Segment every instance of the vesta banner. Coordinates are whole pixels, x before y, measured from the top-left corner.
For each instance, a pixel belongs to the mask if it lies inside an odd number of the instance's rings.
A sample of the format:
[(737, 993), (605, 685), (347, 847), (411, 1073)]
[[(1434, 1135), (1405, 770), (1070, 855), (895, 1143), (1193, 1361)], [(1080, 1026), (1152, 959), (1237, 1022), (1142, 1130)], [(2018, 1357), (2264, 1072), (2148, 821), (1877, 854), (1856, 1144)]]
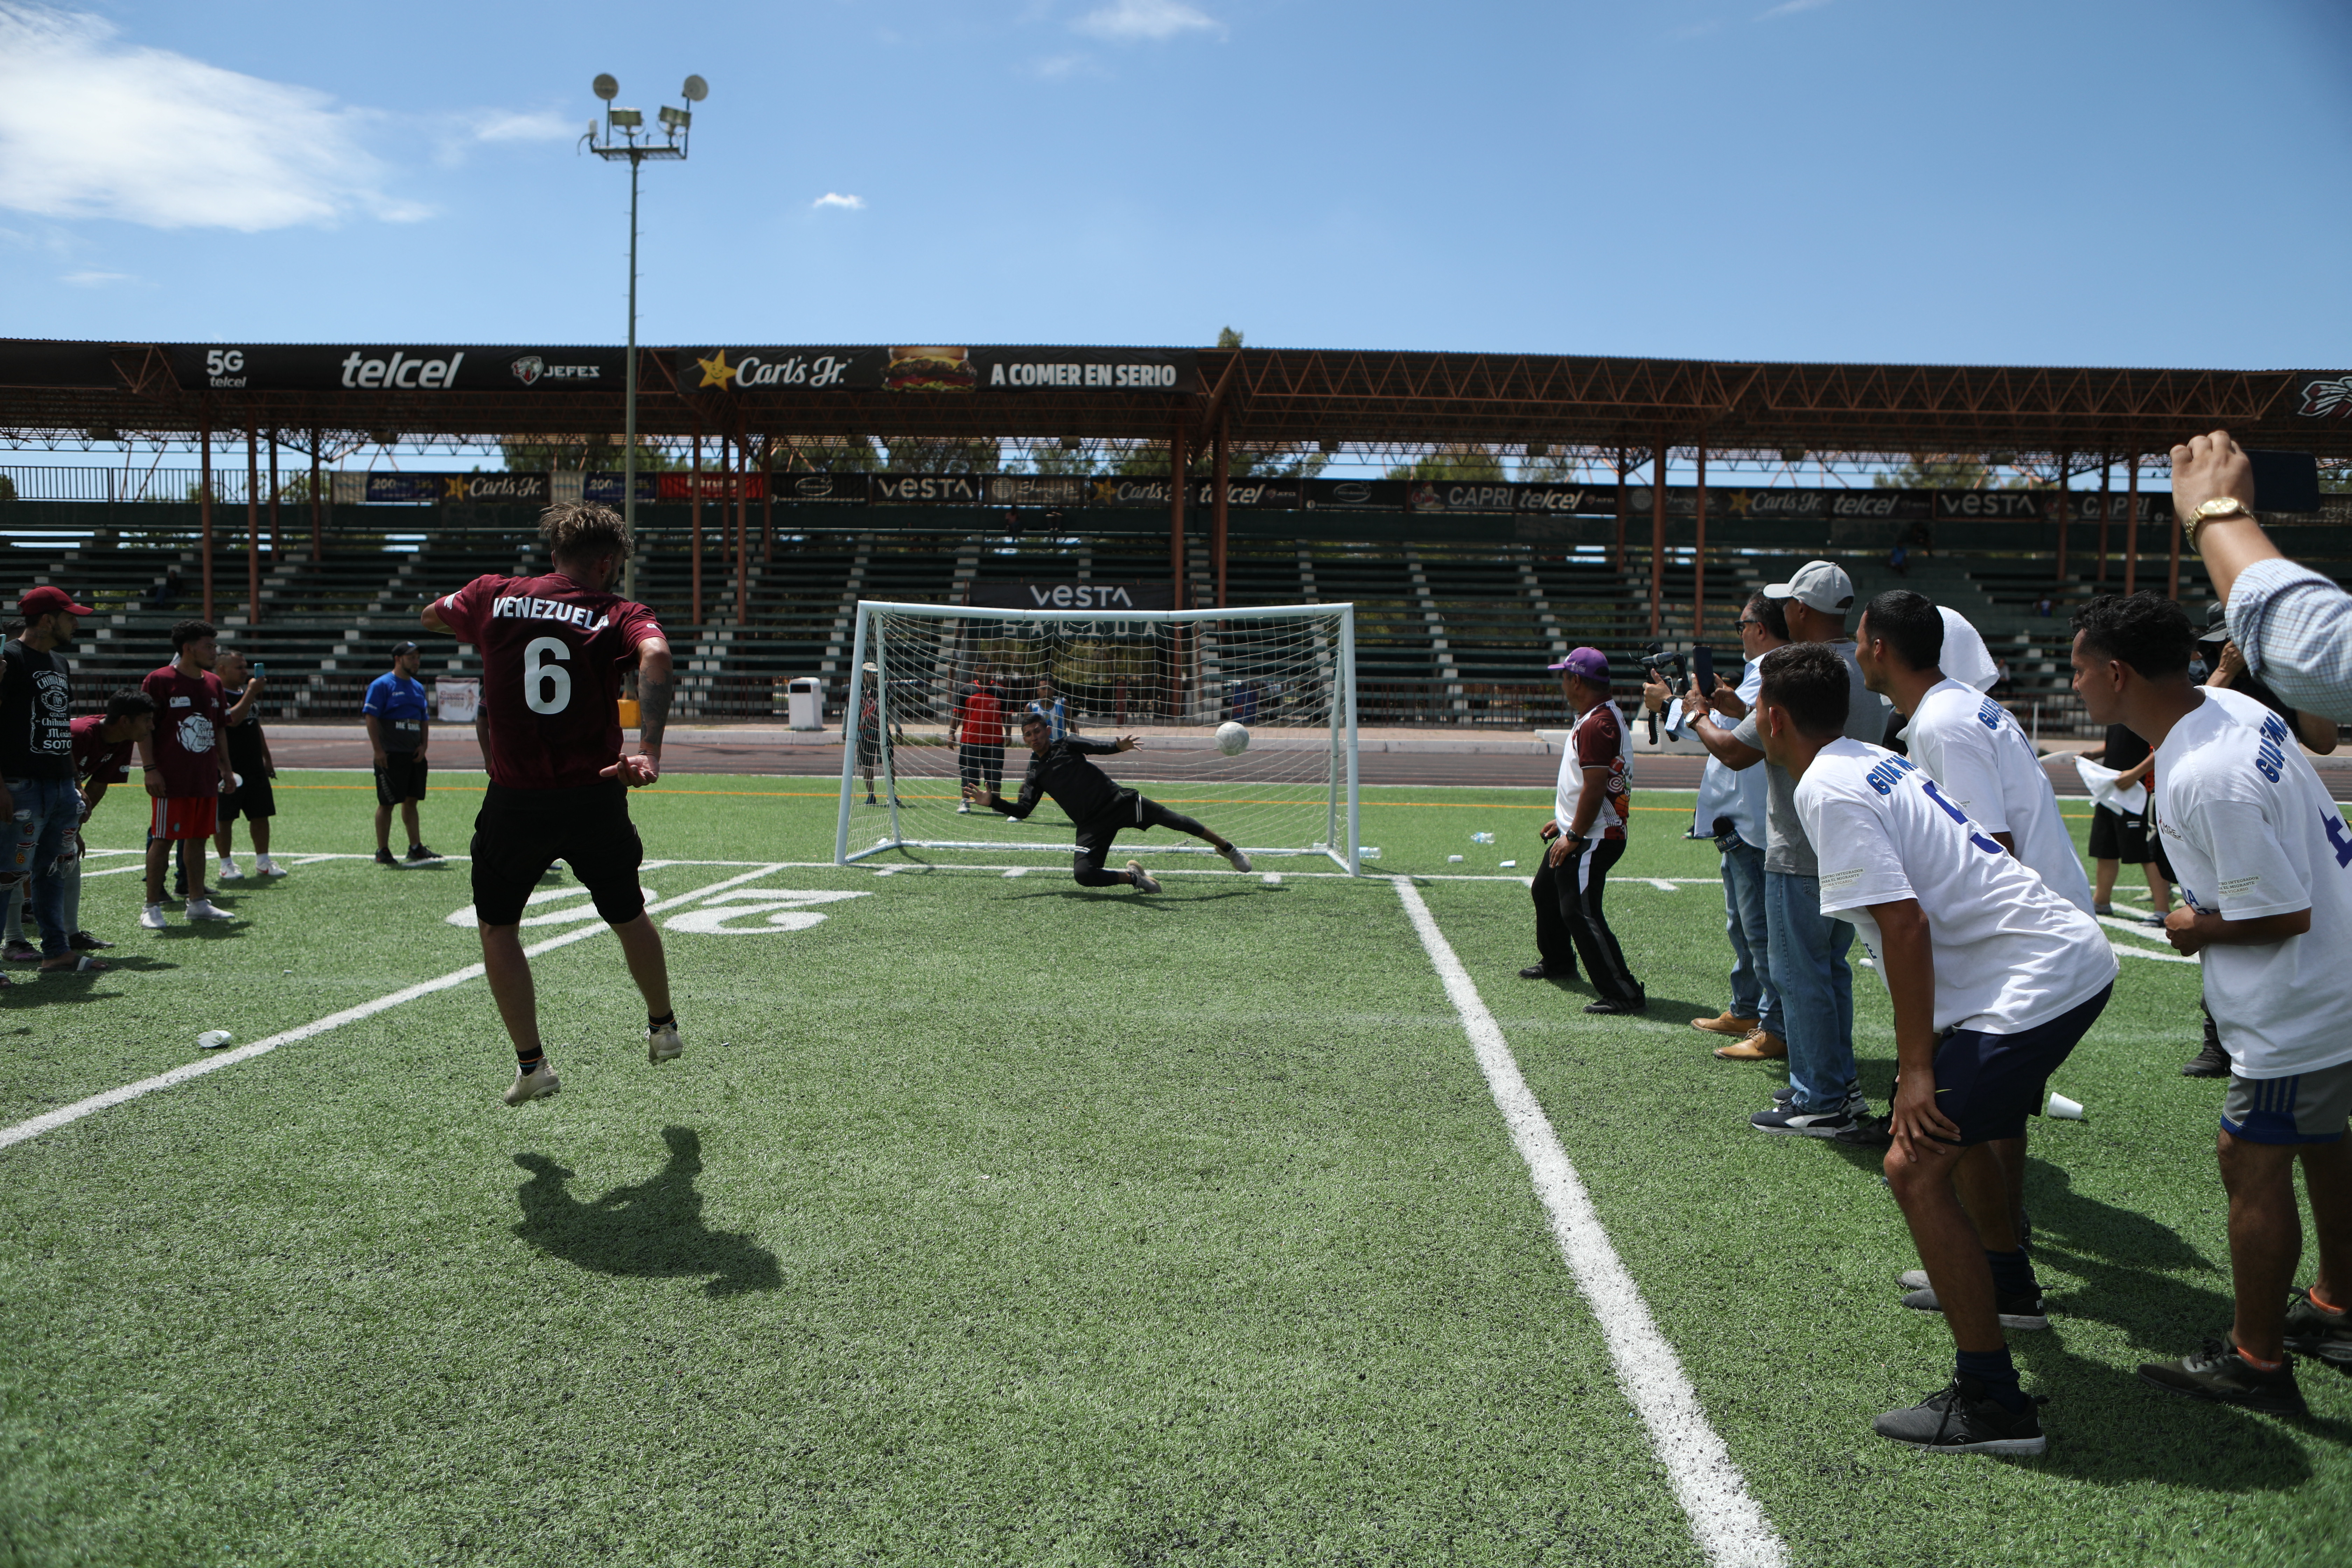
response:
[(1081, 582), (982, 583), (971, 590), (971, 604), (982, 607), (1034, 610), (1108, 610), (1166, 611), (1174, 608), (1172, 584), (1165, 584)]
[(183, 388), (221, 390), (501, 392), (571, 389), (618, 390), (625, 376), (625, 349), (491, 346), (174, 345), (170, 351), (175, 378)]
[(680, 389), (689, 393), (755, 393), (761, 391), (878, 391), (914, 395), (966, 395), (978, 392), (1024, 392), (1065, 389), (1172, 395), (1198, 393), (1197, 355), (1191, 350), (1170, 350), (916, 345), (831, 348), (728, 345), (676, 351), (675, 368)]

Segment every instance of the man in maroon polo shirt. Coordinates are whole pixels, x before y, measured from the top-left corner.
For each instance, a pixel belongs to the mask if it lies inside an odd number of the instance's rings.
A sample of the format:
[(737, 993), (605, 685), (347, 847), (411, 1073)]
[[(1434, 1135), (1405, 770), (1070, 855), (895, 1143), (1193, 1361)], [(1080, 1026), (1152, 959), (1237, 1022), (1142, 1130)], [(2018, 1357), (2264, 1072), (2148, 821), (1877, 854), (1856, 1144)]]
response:
[[(423, 623), (477, 647), (484, 664), (482, 702), (488, 714), (488, 785), (470, 849), (474, 900), (489, 986), (518, 1057), (518, 1075), (503, 1097), (510, 1106), (555, 1094), (560, 1087), (539, 1035), (534, 982), (518, 930), (529, 896), (555, 859), (566, 859), (618, 938), (633, 978), (646, 1001), (648, 1059), (666, 1062), (682, 1053), (659, 932), (646, 910), (638, 877), (644, 849), (627, 811), (626, 790), (655, 782), (672, 691), (672, 659), (666, 636), (648, 608), (607, 591), (632, 543), (623, 519), (601, 504), (566, 501), (546, 509), (540, 531), (551, 549), (551, 572), (525, 579), (487, 574), (425, 607)], [(637, 668), (641, 721), (639, 750), (625, 757), (617, 706), (625, 668)]]

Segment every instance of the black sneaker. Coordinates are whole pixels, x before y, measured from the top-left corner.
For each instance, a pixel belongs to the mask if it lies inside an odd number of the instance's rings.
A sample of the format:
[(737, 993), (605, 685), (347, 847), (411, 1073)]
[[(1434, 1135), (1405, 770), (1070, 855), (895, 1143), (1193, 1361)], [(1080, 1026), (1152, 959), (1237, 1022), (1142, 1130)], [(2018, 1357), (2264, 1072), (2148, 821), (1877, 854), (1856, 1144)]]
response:
[(420, 843), (411, 846), (405, 857), (406, 861), (411, 864), (441, 863), (443, 857)]
[(1518, 978), (1533, 980), (1553, 979), (1570, 982), (1576, 978), (1576, 971), (1572, 968), (1553, 970), (1540, 961), (1517, 971)]
[(1581, 1011), (1590, 1015), (1615, 1016), (1636, 1015), (1646, 1011), (1647, 1001), (1645, 993), (1637, 993), (1630, 998), (1601, 998), (1586, 1005)]
[(2251, 1366), (2239, 1353), (2231, 1333), (2206, 1341), (2198, 1353), (2171, 1362), (2141, 1364), (2137, 1369), (2140, 1379), (2166, 1391), (2210, 1401), (2231, 1404), (2261, 1413), (2294, 1415), (2307, 1415), (2307, 1406), (2296, 1383), (2291, 1358), (2272, 1373)]
[(375, 853), (374, 860), (377, 865), (398, 867), (401, 862), (387, 849), (381, 849)]
[(2203, 1079), (2228, 1078), (2231, 1072), (2231, 1062), (2217, 1038), (2208, 1037), (2195, 1057), (2179, 1069), (2182, 1076)]
[(1891, 1116), (1874, 1117), (1861, 1113), (1856, 1115), (1853, 1126), (1833, 1135), (1833, 1140), (1844, 1145), (1871, 1149), (1892, 1148)]
[(94, 951), (110, 948), (117, 944), (96, 937), (85, 931), (77, 931), (70, 934), (68, 941), (69, 947), (76, 951)]
[(1769, 1110), (1755, 1113), (1750, 1119), (1750, 1125), (1759, 1131), (1773, 1134), (1832, 1139), (1854, 1130), (1867, 1118), (1866, 1106), (1857, 1098), (1832, 1110), (1808, 1112), (1798, 1110), (1793, 1100)]
[(2294, 1353), (2313, 1357), (2352, 1373), (2352, 1311), (2326, 1312), (2311, 1302), (2307, 1290), (2293, 1291), (2286, 1316), (2285, 1344)]
[(1936, 1451), (1982, 1453), (2011, 1457), (2036, 1457), (2047, 1452), (2047, 1439), (2039, 1424), (2037, 1407), (2045, 1400), (2032, 1396), (2022, 1410), (2014, 1413), (1987, 1395), (1981, 1379), (1958, 1373), (1946, 1388), (1913, 1407), (1885, 1413), (1873, 1419), (1874, 1430), (1881, 1436), (1909, 1446)]
[[(2000, 1323), (2003, 1328), (2040, 1331), (2050, 1327), (2042, 1295), (2013, 1295), (1996, 1292), (1996, 1304)], [(1942, 1312), (1940, 1303), (1932, 1287), (1909, 1289), (1901, 1299), (1901, 1304), (1906, 1308), (1929, 1312)]]

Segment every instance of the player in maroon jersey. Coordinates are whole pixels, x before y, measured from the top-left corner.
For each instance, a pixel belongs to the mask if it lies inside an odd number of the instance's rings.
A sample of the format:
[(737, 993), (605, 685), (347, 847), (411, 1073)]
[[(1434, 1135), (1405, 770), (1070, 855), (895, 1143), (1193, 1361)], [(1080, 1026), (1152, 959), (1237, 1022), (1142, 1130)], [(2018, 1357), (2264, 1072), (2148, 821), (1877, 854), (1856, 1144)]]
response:
[[(488, 714), (488, 787), (470, 846), (473, 890), (488, 983), (518, 1056), (518, 1077), (503, 1097), (510, 1106), (554, 1094), (560, 1087), (539, 1035), (534, 982), (518, 930), (529, 895), (556, 858), (566, 860), (619, 939), (629, 969), (648, 1006), (648, 1058), (662, 1063), (682, 1053), (659, 933), (646, 911), (638, 880), (643, 847), (627, 811), (626, 790), (655, 782), (672, 691), (672, 658), (666, 636), (648, 608), (607, 591), (632, 543), (624, 520), (603, 505), (568, 501), (547, 508), (540, 529), (552, 557), (551, 573), (525, 579), (487, 574), (424, 607), (423, 624), (476, 646), (484, 663), (482, 702)], [(617, 706), (623, 670), (637, 668), (641, 724), (638, 751), (625, 756)]]

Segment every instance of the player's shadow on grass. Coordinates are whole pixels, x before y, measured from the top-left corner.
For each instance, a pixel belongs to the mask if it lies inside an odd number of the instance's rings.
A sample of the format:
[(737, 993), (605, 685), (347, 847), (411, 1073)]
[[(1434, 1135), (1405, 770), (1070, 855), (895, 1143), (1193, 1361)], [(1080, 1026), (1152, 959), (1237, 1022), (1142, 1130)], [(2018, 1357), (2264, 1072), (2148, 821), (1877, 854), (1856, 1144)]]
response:
[(69, 1005), (115, 1000), (122, 994), (107, 986), (121, 972), (152, 973), (176, 971), (181, 965), (144, 955), (114, 953), (104, 958), (109, 969), (96, 972), (58, 971), (38, 974), (32, 964), (15, 971), (9, 990), (24, 1000), (48, 1005)]
[(671, 1155), (662, 1171), (645, 1183), (614, 1189), (590, 1204), (575, 1199), (565, 1185), (574, 1173), (541, 1153), (516, 1153), (515, 1163), (533, 1174), (518, 1191), (523, 1219), (514, 1229), (520, 1238), (551, 1255), (587, 1269), (616, 1276), (653, 1279), (710, 1276), (705, 1291), (715, 1298), (778, 1288), (782, 1281), (777, 1258), (743, 1234), (709, 1231), (700, 1218), (703, 1200), (692, 1183), (701, 1169), (699, 1136), (691, 1129), (672, 1126), (662, 1132)]
[[(2008, 1340), (2030, 1391), (2050, 1396), (2042, 1422), (2053, 1436), (2048, 1456), (2032, 1466), (2090, 1484), (2138, 1487), (2151, 1482), (2224, 1493), (2290, 1490), (2309, 1481), (2315, 1473), (2305, 1441), (2315, 1436), (2342, 1447), (2352, 1436), (2352, 1424), (2327, 1418), (2281, 1419), (2168, 1393), (2140, 1380), (2134, 1366), (2118, 1366), (2074, 1354), (2065, 1348), (2062, 1319), (2053, 1333), (2012, 1333)], [(2148, 1360), (2169, 1359), (2197, 1347), (2192, 1340)], [(2299, 1368), (2309, 1393), (2310, 1363)]]

